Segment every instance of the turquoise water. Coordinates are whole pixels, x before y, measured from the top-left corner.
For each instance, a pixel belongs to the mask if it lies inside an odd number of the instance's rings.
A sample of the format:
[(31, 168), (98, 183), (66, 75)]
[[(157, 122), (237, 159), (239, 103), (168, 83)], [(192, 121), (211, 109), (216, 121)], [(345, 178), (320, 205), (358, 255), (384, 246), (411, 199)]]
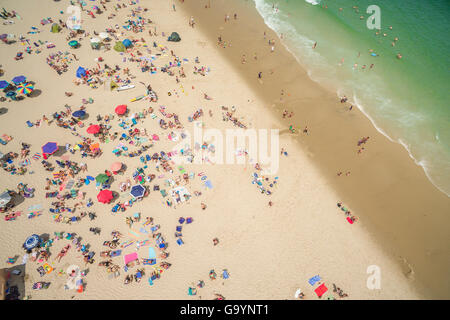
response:
[[(283, 33), (283, 42), (305, 68), (312, 79), (334, 89), (338, 95), (345, 95), (369, 117), (377, 129), (393, 141), (401, 143), (408, 151), (417, 164), (423, 167), (430, 180), (442, 191), (450, 196), (450, 73), (450, 43), (447, 38), (450, 31), (450, 1), (446, 0), (360, 0), (356, 1), (332, 0), (254, 0), (256, 7), (268, 26), (279, 34)], [(373, 14), (365, 12), (370, 5), (377, 5), (380, 9), (381, 30), (369, 30), (366, 20)], [(396, 54), (401, 54), (402, 58), (398, 59)], [(312, 48), (316, 41), (318, 46)]]

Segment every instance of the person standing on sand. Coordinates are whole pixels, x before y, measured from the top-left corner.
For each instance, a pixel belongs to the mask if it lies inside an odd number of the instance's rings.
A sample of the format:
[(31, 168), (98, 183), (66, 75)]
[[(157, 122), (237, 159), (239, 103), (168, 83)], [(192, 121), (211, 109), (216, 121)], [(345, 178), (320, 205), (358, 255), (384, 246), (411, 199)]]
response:
[(317, 45), (317, 42), (315, 42), (312, 48), (313, 49), (315, 49)]
[(258, 74), (258, 78), (261, 79), (262, 77), (262, 72), (259, 72)]
[(176, 11), (176, 8), (174, 3), (173, 6), (173, 11)]

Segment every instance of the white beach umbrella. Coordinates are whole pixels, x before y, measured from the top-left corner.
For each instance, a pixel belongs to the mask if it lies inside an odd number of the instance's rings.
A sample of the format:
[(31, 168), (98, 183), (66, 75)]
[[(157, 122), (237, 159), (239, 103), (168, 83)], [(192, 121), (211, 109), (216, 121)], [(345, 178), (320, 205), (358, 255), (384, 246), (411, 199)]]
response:
[(109, 37), (108, 33), (104, 32), (100, 32), (102, 33), (99, 33), (99, 37), (104, 40), (104, 39), (108, 39)]
[(91, 43), (99, 43), (102, 41), (100, 39), (96, 38), (91, 38), (90, 42), (91, 40)]

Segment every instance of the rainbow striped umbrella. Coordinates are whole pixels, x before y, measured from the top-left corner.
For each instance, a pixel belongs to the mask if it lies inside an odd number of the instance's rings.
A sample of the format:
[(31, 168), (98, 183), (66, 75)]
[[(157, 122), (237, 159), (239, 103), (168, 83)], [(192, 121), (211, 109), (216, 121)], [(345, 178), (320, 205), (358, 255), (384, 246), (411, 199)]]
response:
[(21, 94), (31, 94), (29, 93), (33, 92), (34, 88), (33, 84), (29, 83), (24, 83), (17, 86), (17, 90), (16, 91)]

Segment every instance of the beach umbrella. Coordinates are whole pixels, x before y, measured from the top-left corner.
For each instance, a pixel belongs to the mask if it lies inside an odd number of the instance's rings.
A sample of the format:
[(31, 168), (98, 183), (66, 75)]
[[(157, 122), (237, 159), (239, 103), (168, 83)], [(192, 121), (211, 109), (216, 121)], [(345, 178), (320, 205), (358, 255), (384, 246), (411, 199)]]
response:
[(51, 154), (50, 155), (54, 153), (58, 150), (58, 146), (56, 142), (49, 142), (42, 146), (42, 149), (43, 153), (47, 154)]
[(124, 52), (126, 48), (125, 47), (123, 43), (119, 41), (118, 40), (114, 46), (114, 50), (118, 52)]
[(109, 37), (108, 33), (104, 32), (100, 32), (102, 33), (99, 33), (99, 37), (104, 40), (109, 38)]
[(138, 184), (138, 185), (133, 186), (130, 191), (130, 194), (135, 198), (140, 198), (144, 196), (146, 189), (142, 185)]
[(97, 38), (94, 38), (90, 39), (90, 42), (93, 43), (100, 43), (101, 42), (100, 39)]
[(77, 48), (79, 46), (79, 42), (75, 40), (73, 40), (69, 42), (68, 45), (72, 48)]
[(9, 86), (9, 83), (7, 81), (3, 80), (1, 80), (0, 83), (0, 89), (3, 89)]
[(115, 111), (117, 115), (121, 115), (125, 114), (127, 110), (127, 106), (125, 105), (120, 105), (116, 107), (115, 110)]
[(100, 183), (106, 183), (109, 179), (109, 177), (105, 174), (100, 174), (96, 176), (95, 180)]
[(115, 162), (110, 166), (112, 167), (110, 167), (113, 172), (115, 172), (119, 171), (122, 167), (122, 163), (120, 162)]
[(26, 250), (30, 250), (34, 248), (39, 245), (40, 241), (40, 237), (38, 235), (34, 234), (30, 236), (25, 240), (23, 246)]
[(8, 191), (6, 191), (1, 194), (0, 195), (0, 208), (3, 208), (8, 205), (8, 204), (11, 200), (12, 199)]
[(100, 126), (98, 125), (92, 125), (87, 128), (87, 133), (92, 134), (96, 134), (100, 132)]
[(33, 92), (34, 88), (33, 84), (29, 83), (23, 83), (19, 85), (18, 84), (16, 91), (21, 94), (31, 94), (29, 93)]
[(22, 75), (21, 76), (17, 76), (12, 79), (12, 82), (17, 85), (18, 84), (22, 83), (26, 81), (26, 77)]
[(132, 46), (132, 42), (128, 39), (126, 39), (122, 41), (122, 43), (125, 47), (126, 48), (130, 47)]
[(81, 66), (79, 67), (78, 68), (76, 72), (76, 77), (81, 78), (85, 76), (86, 74), (86, 70), (82, 67)]
[(101, 190), (97, 196), (98, 201), (102, 203), (110, 203), (110, 202), (113, 198), (113, 193), (109, 190)]
[(72, 116), (79, 118), (81, 118), (85, 116), (86, 114), (87, 113), (83, 110), (78, 110), (74, 112), (73, 111)]

